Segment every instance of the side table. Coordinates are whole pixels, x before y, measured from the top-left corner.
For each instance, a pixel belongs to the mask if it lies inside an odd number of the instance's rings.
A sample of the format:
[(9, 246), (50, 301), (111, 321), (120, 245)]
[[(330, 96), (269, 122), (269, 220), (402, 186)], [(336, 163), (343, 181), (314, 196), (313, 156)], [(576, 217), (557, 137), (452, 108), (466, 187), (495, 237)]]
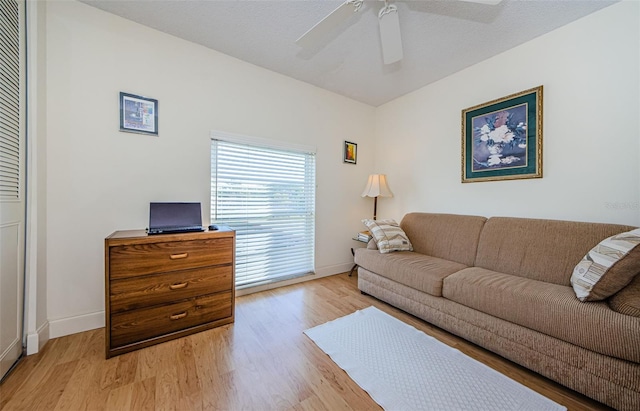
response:
[[(358, 266), (355, 262), (349, 273), (349, 276), (351, 276)], [(351, 239), (353, 240), (362, 243), (367, 244), (368, 242), (369, 241), (364, 241), (358, 238), (359, 237), (355, 237)], [(352, 255), (355, 256), (355, 252), (353, 247), (352, 246), (351, 251)]]

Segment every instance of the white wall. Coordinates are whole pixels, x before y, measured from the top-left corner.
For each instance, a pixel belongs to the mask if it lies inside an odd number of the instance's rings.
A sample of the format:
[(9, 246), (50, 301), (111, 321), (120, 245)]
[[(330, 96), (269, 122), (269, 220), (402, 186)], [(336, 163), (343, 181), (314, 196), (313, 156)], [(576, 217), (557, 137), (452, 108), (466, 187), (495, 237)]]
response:
[[(631, 0), (614, 5), (471, 67), (378, 108), (376, 118), (376, 169), (386, 173), (396, 197), (386, 200), (383, 215), (399, 219), (407, 212), (416, 211), (564, 219), (640, 225), (640, 126), (639, 122), (640, 102), (640, 3)], [(543, 167), (544, 178), (537, 179), (491, 182), (461, 183), (461, 110), (533, 87), (544, 85)]]
[[(317, 208), (316, 267), (319, 275), (335, 274), (351, 268), (351, 237), (362, 227), (358, 219), (369, 213), (369, 202), (359, 196), (373, 165), (374, 108), (277, 74), (106, 13), (77, 2), (47, 2), (47, 133), (47, 230), (48, 312), (53, 337), (103, 325), (104, 293), (104, 238), (115, 230), (147, 227), (149, 201), (198, 201), (203, 203), (205, 223), (209, 221), (210, 181), (210, 131), (214, 130), (317, 146)], [(159, 99), (159, 137), (119, 132), (118, 95), (120, 90)], [(357, 166), (342, 163), (343, 140), (359, 142), (359, 157)]]

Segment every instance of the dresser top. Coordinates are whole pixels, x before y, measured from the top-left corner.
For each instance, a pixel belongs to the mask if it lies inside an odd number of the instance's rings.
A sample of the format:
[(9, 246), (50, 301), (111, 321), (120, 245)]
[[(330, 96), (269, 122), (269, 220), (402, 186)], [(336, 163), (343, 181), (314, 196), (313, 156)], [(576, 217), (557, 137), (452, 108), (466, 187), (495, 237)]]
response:
[(235, 237), (235, 231), (226, 226), (220, 226), (219, 230), (210, 231), (181, 233), (148, 235), (145, 229), (127, 230), (122, 230), (116, 231), (105, 238), (105, 242), (109, 245), (122, 245), (128, 243), (138, 243), (136, 244), (174, 241), (180, 241), (201, 240), (213, 238)]

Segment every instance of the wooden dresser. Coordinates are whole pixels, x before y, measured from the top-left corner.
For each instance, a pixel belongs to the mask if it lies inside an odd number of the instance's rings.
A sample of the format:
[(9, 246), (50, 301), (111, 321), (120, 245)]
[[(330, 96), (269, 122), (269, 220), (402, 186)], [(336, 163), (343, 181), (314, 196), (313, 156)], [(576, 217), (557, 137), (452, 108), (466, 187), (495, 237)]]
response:
[(233, 322), (235, 290), (234, 285), (235, 231), (220, 228), (221, 230), (192, 233), (149, 235), (143, 230), (118, 231), (105, 238), (105, 286), (106, 358), (110, 357)]

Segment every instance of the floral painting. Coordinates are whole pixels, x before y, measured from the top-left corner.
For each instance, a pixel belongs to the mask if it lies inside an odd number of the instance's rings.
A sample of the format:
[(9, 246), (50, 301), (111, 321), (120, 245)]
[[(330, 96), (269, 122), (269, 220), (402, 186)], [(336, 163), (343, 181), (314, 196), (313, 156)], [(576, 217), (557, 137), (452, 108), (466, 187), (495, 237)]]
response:
[(462, 182), (488, 181), (542, 177), (542, 86), (466, 109), (462, 113)]
[(490, 169), (527, 166), (527, 152), (526, 148), (527, 142), (526, 134), (527, 120), (526, 105), (523, 104), (510, 109), (475, 117), (472, 121), (474, 134), (473, 147), (473, 162), (472, 167), (473, 171), (482, 171)]

